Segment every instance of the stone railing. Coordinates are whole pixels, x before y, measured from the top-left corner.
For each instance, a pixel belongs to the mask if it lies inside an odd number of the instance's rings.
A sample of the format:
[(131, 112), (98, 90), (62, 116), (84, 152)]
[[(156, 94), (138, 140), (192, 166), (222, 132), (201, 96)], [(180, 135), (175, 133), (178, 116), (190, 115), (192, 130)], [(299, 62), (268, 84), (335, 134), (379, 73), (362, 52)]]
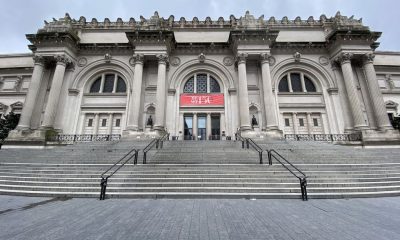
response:
[(113, 141), (118, 141), (122, 138), (120, 134), (98, 134), (94, 135), (90, 134), (79, 134), (81, 135), (75, 134), (60, 134), (58, 135), (52, 136), (47, 139), (47, 141), (52, 142), (66, 143), (83, 142), (93, 142), (98, 141), (96, 142)]
[(355, 133), (351, 134), (285, 134), (285, 139), (289, 141), (315, 141), (334, 142), (338, 142), (362, 141), (362, 135), (359, 133)]

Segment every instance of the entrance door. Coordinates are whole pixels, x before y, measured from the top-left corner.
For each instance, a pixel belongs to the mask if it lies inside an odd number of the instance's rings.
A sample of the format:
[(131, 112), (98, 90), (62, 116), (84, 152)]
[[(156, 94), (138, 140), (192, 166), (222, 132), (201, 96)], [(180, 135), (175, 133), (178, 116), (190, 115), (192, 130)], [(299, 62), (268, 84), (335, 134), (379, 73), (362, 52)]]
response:
[(200, 115), (199, 117), (198, 115), (198, 122), (197, 127), (198, 125), (198, 132), (197, 130), (198, 135), (198, 137), (197, 135), (198, 140), (206, 140), (206, 134), (207, 136), (206, 127), (206, 120), (207, 122), (206, 116), (204, 116)]
[(219, 140), (221, 139), (220, 134), (220, 116), (216, 115), (211, 115), (211, 140)]
[(184, 116), (184, 140), (193, 140), (193, 116)]

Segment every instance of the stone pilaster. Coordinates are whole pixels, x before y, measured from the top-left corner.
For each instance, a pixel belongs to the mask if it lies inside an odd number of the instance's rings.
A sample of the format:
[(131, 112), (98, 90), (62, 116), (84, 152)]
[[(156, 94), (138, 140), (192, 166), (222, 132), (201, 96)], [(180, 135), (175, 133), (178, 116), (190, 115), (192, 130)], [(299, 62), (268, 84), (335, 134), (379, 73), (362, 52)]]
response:
[(207, 113), (207, 118), (206, 133), (206, 139), (209, 139), (209, 135), (210, 137), (212, 133), (211, 128), (211, 113)]
[(192, 128), (194, 139), (195, 140), (199, 139), (197, 137), (198, 133), (197, 124), (197, 113), (194, 113), (193, 116), (193, 120), (192, 124), (193, 130)]
[(294, 134), (298, 134), (298, 127), (297, 118), (297, 114), (298, 113), (294, 112), (292, 114), (292, 120), (293, 124)]
[(272, 87), (272, 83), (269, 63), (271, 55), (266, 53), (262, 54), (261, 55), (261, 67), (262, 73), (263, 97), (265, 110), (265, 114), (267, 123), (266, 124), (267, 130), (276, 130), (278, 129), (278, 125), (276, 113), (276, 106), (273, 94)]
[(359, 130), (367, 128), (361, 107), (361, 103), (358, 94), (356, 83), (355, 83), (351, 61), (353, 54), (349, 53), (341, 53), (337, 60), (340, 62), (343, 74), (345, 85), (349, 100), (351, 110), (354, 121), (354, 129)]
[(93, 127), (93, 135), (94, 135), (98, 134), (99, 122), (99, 113), (95, 113), (95, 115)]
[(313, 133), (312, 129), (313, 131), (313, 122), (311, 117), (311, 113), (309, 112), (306, 113), (307, 117), (307, 124), (308, 126), (307, 131), (308, 129), (308, 134), (312, 134)]
[(139, 117), (140, 113), (141, 97), (142, 83), (143, 73), (144, 55), (140, 54), (135, 54), (133, 57), (135, 61), (134, 72), (133, 82), (131, 82), (130, 101), (128, 111), (128, 123), (127, 130), (139, 131)]
[(108, 126), (108, 134), (112, 134), (113, 117), (113, 113), (109, 113), (109, 117), (108, 122), (109, 123)]
[(248, 58), (248, 54), (244, 53), (242, 53), (237, 55), (238, 67), (238, 78), (239, 84), (238, 82), (239, 90), (239, 103), (240, 125), (240, 130), (243, 131), (247, 131), (251, 130), (249, 115), (248, 89), (247, 82), (246, 61), (247, 56)]
[(371, 98), (374, 112), (375, 119), (378, 126), (380, 130), (389, 129), (393, 129), (388, 117), (385, 104), (380, 89), (378, 82), (376, 78), (376, 73), (373, 64), (374, 55), (371, 53), (363, 55), (363, 66), (365, 73), (368, 86), (369, 93)]
[(44, 69), (44, 58), (41, 56), (35, 56), (33, 57), (34, 61), (34, 67), (30, 85), (29, 84), (29, 89), (27, 95), (25, 99), (24, 106), (22, 110), (21, 117), (19, 123), (17, 127), (17, 130), (23, 130), (30, 129), (31, 127), (31, 119), (32, 115), (36, 102), (41, 83), (43, 75)]
[(155, 124), (154, 129), (160, 131), (164, 131), (165, 129), (165, 114), (166, 92), (166, 69), (168, 60), (168, 56), (166, 55), (157, 55), (158, 61), (158, 74), (157, 81), (156, 100), (157, 106), (156, 104), (155, 117)]
[(67, 64), (71, 63), (71, 60), (67, 56), (63, 55), (56, 55), (55, 58), (57, 62), (52, 82), (51, 87), (46, 106), (44, 116), (42, 127), (45, 128), (54, 128), (54, 121), (57, 113), (59, 100), (61, 94), (61, 90)]

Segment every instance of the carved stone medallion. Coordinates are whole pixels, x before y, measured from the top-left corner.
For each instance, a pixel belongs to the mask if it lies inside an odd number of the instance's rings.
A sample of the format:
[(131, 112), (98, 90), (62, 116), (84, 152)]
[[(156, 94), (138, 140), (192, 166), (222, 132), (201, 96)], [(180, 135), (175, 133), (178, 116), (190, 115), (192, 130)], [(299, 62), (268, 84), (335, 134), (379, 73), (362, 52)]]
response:
[(129, 60), (129, 64), (132, 66), (136, 65), (135, 64), (135, 58), (133, 57), (132, 56)]
[(272, 55), (269, 59), (269, 65), (272, 66), (276, 63), (276, 60)]
[(327, 57), (323, 56), (322, 55), (319, 59), (319, 62), (320, 64), (325, 66), (329, 64), (329, 59)]
[(234, 59), (230, 57), (225, 57), (223, 60), (224, 65), (229, 66), (233, 65), (234, 61)]
[(170, 64), (173, 66), (179, 66), (181, 62), (180, 58), (178, 57), (173, 57), (172, 59), (171, 57)]
[(78, 59), (78, 66), (81, 67), (85, 66), (87, 63), (87, 59), (84, 57), (82, 57)]

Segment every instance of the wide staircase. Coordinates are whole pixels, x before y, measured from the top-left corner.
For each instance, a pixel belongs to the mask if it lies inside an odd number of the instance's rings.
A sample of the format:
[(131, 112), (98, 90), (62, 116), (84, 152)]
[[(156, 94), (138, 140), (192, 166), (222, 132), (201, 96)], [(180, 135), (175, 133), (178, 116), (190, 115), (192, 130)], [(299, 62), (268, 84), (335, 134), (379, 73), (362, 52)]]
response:
[[(263, 154), (263, 164), (260, 164), (259, 154), (251, 148), (242, 149), (241, 141), (165, 141), (162, 148), (154, 148), (148, 153), (146, 164), (142, 163), (143, 152), (140, 152), (137, 166), (131, 160), (118, 171), (108, 180), (106, 197), (152, 198), (301, 198), (300, 181), (283, 166), (276, 161), (269, 165), (266, 150)], [(38, 150), (26, 149), (0, 149), (0, 194), (39, 196), (100, 197), (100, 174), (116, 162), (133, 148), (142, 149), (147, 145), (148, 141), (123, 140), (118, 142), (103, 142), (81, 143), (69, 146)], [(307, 175), (307, 189), (309, 198), (339, 198), (393, 196), (400, 195), (400, 149), (362, 149), (315, 142), (292, 142), (273, 140), (257, 140), (256, 143), (263, 149), (274, 149)]]

